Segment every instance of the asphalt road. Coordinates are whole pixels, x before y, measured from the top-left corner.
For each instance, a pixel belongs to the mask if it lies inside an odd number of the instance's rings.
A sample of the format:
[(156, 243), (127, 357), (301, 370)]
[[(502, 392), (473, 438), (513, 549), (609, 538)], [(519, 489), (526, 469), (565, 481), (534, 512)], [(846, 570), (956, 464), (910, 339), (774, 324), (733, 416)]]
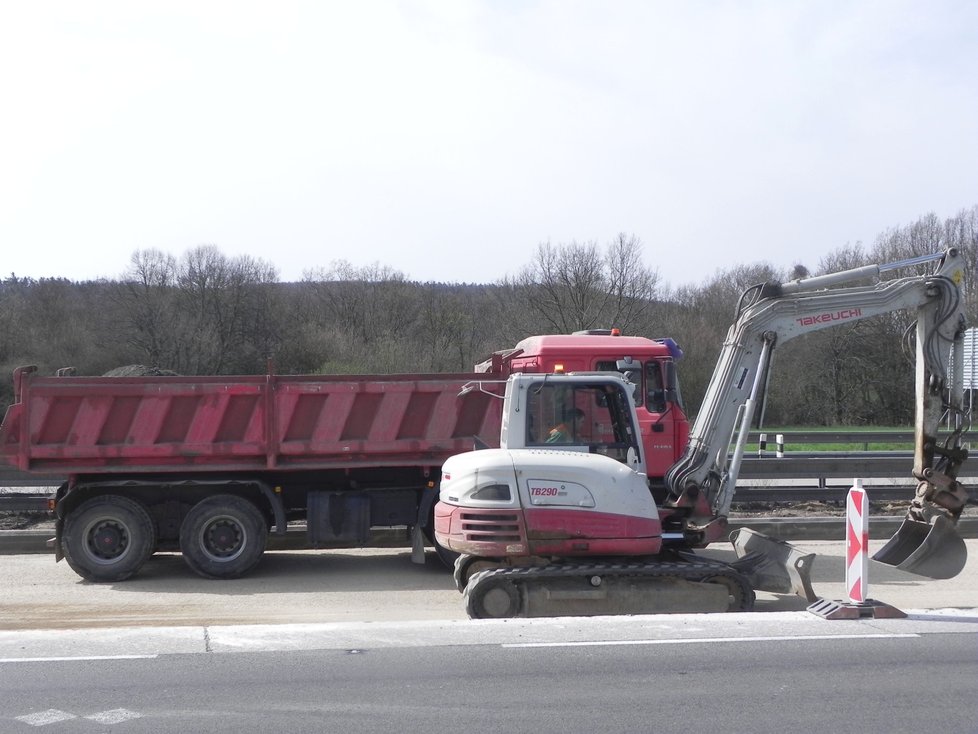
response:
[[(117, 584), (89, 584), (47, 555), (5, 556), (0, 567), (0, 722), (1, 732), (340, 732), (632, 732), (937, 731), (978, 732), (978, 540), (969, 540), (970, 562), (955, 580), (929, 581), (871, 563), (870, 595), (910, 613), (905, 619), (827, 620), (806, 611), (804, 600), (761, 593), (755, 613), (468, 621), (448, 571), (435, 565), (412, 565), (406, 550), (270, 552), (253, 575), (234, 581), (207, 581), (192, 574), (177, 555), (156, 556), (135, 579)], [(824, 541), (797, 545), (818, 555), (814, 568), (815, 590), (828, 599), (844, 598), (844, 544)]]
[[(0, 630), (33, 629), (62, 629), (133, 626), (213, 625), (466, 619), (461, 598), (455, 589), (450, 573), (432, 557), (426, 566), (411, 564), (407, 549), (370, 549), (347, 551), (268, 552), (254, 573), (242, 579), (226, 581), (205, 580), (191, 573), (178, 554), (159, 554), (147, 563), (136, 578), (113, 584), (95, 584), (83, 581), (64, 563), (55, 563), (51, 555), (4, 555), (0, 564)], [(902, 609), (978, 608), (978, 539), (968, 539), (969, 560), (963, 572), (953, 579), (935, 582), (870, 562), (869, 596)], [(801, 550), (818, 554), (813, 569), (814, 591), (828, 600), (846, 599), (844, 545), (841, 541), (795, 542)], [(766, 612), (804, 610), (808, 604), (795, 596), (778, 596), (761, 592), (755, 609)], [(732, 561), (733, 551), (711, 549), (706, 554)], [(874, 552), (884, 541), (870, 541), (870, 552)]]
[[(902, 620), (829, 621), (796, 613), (767, 614), (461, 622), (315, 625), (251, 630), (239, 627), (213, 628), (205, 638), (195, 640), (189, 628), (170, 628), (170, 642), (185, 650), (169, 654), (152, 654), (145, 636), (132, 635), (128, 658), (83, 657), (85, 650), (76, 647), (73, 660), (0, 657), (0, 730), (7, 732), (284, 732), (537, 732), (730, 732), (839, 731), (882, 732), (940, 731), (949, 734), (976, 731), (975, 696), (978, 678), (978, 616), (931, 615)], [(40, 633), (19, 632), (26, 645)], [(50, 645), (58, 633), (47, 631)]]

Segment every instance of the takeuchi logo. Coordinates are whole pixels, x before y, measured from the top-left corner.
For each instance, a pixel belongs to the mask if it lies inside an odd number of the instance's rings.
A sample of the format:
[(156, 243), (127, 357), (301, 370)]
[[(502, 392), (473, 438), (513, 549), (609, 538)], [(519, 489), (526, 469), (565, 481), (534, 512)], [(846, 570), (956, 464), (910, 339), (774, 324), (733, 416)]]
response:
[(833, 313), (826, 313), (813, 316), (800, 317), (796, 319), (797, 323), (801, 326), (810, 326), (861, 317), (863, 311), (859, 308), (852, 308), (837, 311)]

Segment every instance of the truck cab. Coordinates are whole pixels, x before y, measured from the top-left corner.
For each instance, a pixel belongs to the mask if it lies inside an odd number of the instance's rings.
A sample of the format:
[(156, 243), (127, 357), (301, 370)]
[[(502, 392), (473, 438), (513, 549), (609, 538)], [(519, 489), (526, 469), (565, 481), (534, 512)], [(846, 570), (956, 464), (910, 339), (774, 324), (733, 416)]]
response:
[[(475, 366), (476, 371), (507, 377), (515, 373), (623, 372), (635, 386), (633, 394), (643, 455), (650, 482), (660, 485), (666, 472), (683, 453), (688, 439), (689, 425), (682, 401), (675, 365), (682, 356), (682, 351), (672, 339), (655, 339), (621, 335), (617, 329), (581, 331), (566, 335), (548, 335), (527, 337), (511, 349), (497, 352), (485, 361)], [(562, 423), (564, 416), (557, 413), (567, 402), (554, 394), (552, 400), (551, 414), (546, 417), (548, 431)], [(600, 423), (585, 416), (584, 420), (592, 433), (600, 434), (603, 429)], [(591, 443), (617, 444), (621, 441), (580, 441), (580, 445)], [(535, 440), (546, 443), (549, 434), (535, 433)], [(538, 432), (544, 430), (543, 424), (532, 428)]]

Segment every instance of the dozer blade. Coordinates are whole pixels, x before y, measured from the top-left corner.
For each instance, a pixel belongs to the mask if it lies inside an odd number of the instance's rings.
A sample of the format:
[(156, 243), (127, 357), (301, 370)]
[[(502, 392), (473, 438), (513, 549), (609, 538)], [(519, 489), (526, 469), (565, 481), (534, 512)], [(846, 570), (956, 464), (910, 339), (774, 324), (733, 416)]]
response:
[(819, 599), (812, 587), (810, 576), (815, 554), (804, 554), (786, 541), (771, 538), (748, 528), (742, 528), (731, 533), (730, 539), (733, 544), (739, 560), (732, 565), (749, 579), (754, 589), (776, 593), (794, 593), (811, 603)]
[(956, 576), (963, 568), (967, 560), (967, 547), (957, 531), (954, 523), (943, 515), (935, 515), (929, 523), (907, 517), (892, 538), (872, 558), (876, 561), (915, 574), (935, 579), (947, 579)]

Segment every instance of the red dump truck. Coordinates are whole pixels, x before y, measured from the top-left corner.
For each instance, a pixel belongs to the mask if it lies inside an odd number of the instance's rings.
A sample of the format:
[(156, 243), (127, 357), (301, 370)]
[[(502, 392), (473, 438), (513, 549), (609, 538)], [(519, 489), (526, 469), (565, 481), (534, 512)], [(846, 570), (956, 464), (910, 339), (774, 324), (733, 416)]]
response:
[(40, 376), (32, 366), (14, 371), (15, 397), (0, 427), (0, 459), (22, 471), (68, 476), (56, 494), (56, 556), (91, 581), (118, 581), (132, 576), (155, 551), (180, 551), (193, 571), (210, 578), (234, 578), (250, 571), (262, 557), (269, 533), (285, 534), (289, 521), (305, 521), (308, 548), (367, 546), (372, 528), (405, 526), (411, 530), (416, 559), (423, 559), (426, 540), (445, 561), (453, 554), (433, 543), (433, 513), (441, 464), (450, 456), (481, 446), (499, 446), (503, 381), (512, 372), (627, 371), (636, 385), (642, 435), (652, 479), (660, 478), (682, 453), (689, 431), (673, 366), (682, 354), (675, 343), (601, 331), (527, 338), (514, 348), (495, 353), (472, 373), (411, 375), (190, 377), (184, 376), (116, 377)]

